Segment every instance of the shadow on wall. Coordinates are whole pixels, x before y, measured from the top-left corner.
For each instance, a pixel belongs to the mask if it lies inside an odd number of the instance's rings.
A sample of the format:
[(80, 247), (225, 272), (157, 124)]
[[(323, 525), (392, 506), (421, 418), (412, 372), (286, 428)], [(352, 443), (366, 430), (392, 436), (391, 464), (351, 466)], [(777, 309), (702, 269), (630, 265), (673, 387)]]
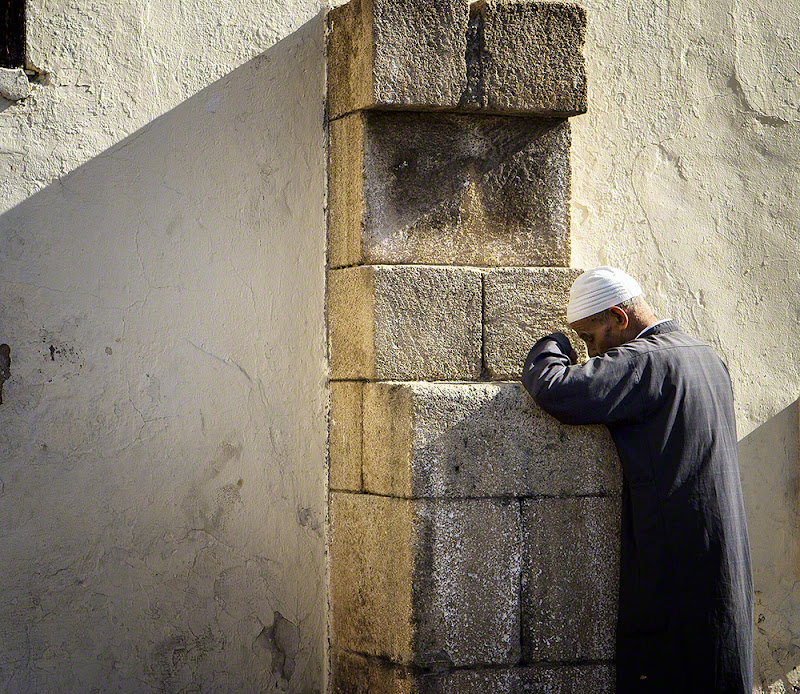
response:
[(213, 691), (322, 691), (324, 686), (325, 344), (324, 315), (324, 21), (321, 15), (278, 44), (0, 217), (0, 341), (11, 345), (13, 363), (0, 414), (0, 685), (2, 691)]
[(796, 401), (739, 441), (742, 481), (748, 517), (756, 595), (755, 606), (755, 683), (761, 687), (755, 690), (764, 694), (800, 690), (800, 573), (800, 487), (798, 480), (800, 465), (798, 406)]

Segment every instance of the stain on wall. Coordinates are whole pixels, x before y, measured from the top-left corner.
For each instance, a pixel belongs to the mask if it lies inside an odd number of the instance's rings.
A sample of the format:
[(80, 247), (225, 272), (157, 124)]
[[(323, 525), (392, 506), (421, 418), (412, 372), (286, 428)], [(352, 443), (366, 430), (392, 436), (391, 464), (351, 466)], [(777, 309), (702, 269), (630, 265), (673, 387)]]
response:
[(4, 382), (11, 378), (11, 350), (8, 344), (2, 343), (4, 344), (0, 344), (0, 404), (3, 403), (2, 395)]

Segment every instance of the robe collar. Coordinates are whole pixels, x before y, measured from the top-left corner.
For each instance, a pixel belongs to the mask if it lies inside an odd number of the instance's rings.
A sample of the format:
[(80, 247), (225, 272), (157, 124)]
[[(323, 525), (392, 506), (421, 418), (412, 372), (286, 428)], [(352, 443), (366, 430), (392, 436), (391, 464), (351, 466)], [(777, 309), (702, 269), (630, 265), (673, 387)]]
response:
[(669, 319), (652, 325), (642, 332), (637, 338), (667, 333), (680, 330), (679, 324), (673, 319)]

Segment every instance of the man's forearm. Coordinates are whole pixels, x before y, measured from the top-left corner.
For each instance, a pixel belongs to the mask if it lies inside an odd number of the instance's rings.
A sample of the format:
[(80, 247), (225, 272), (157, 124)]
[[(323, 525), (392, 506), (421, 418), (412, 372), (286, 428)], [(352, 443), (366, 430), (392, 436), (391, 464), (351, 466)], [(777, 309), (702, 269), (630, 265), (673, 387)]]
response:
[(569, 354), (572, 350), (570, 342), (564, 334), (556, 333), (540, 339), (530, 352), (524, 366), (522, 380), (524, 386), (540, 407), (564, 423), (574, 424), (608, 424), (641, 416), (641, 404), (635, 393), (640, 377), (635, 353), (625, 349), (616, 348), (581, 365), (573, 365)]
[(546, 404), (539, 399), (546, 400), (542, 395), (542, 390), (548, 386), (548, 380), (544, 378), (545, 371), (551, 368), (559, 369), (568, 367), (571, 362), (569, 354), (572, 349), (571, 344), (566, 336), (560, 333), (555, 333), (539, 339), (530, 351), (524, 365), (522, 377), (522, 383), (533, 399), (547, 410)]

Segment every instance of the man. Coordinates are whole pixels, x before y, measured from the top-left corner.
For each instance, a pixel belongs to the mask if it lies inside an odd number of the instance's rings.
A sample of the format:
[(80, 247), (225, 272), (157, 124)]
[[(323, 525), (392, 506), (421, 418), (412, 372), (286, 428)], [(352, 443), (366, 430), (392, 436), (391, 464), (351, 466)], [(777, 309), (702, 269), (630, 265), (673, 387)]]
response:
[(558, 333), (540, 339), (531, 350), (524, 367), (523, 382), (533, 399), (546, 411), (567, 424), (607, 424), (617, 448), (623, 472), (619, 606), (617, 629), (617, 694), (630, 692), (744, 694), (752, 693), (752, 584), (748, 538), (737, 461), (737, 445), (731, 385), (726, 367), (709, 346), (681, 332), (675, 320), (657, 321), (635, 279), (615, 268), (601, 267), (583, 273), (572, 285), (566, 320), (586, 344), (591, 359), (580, 365), (566, 335)]

